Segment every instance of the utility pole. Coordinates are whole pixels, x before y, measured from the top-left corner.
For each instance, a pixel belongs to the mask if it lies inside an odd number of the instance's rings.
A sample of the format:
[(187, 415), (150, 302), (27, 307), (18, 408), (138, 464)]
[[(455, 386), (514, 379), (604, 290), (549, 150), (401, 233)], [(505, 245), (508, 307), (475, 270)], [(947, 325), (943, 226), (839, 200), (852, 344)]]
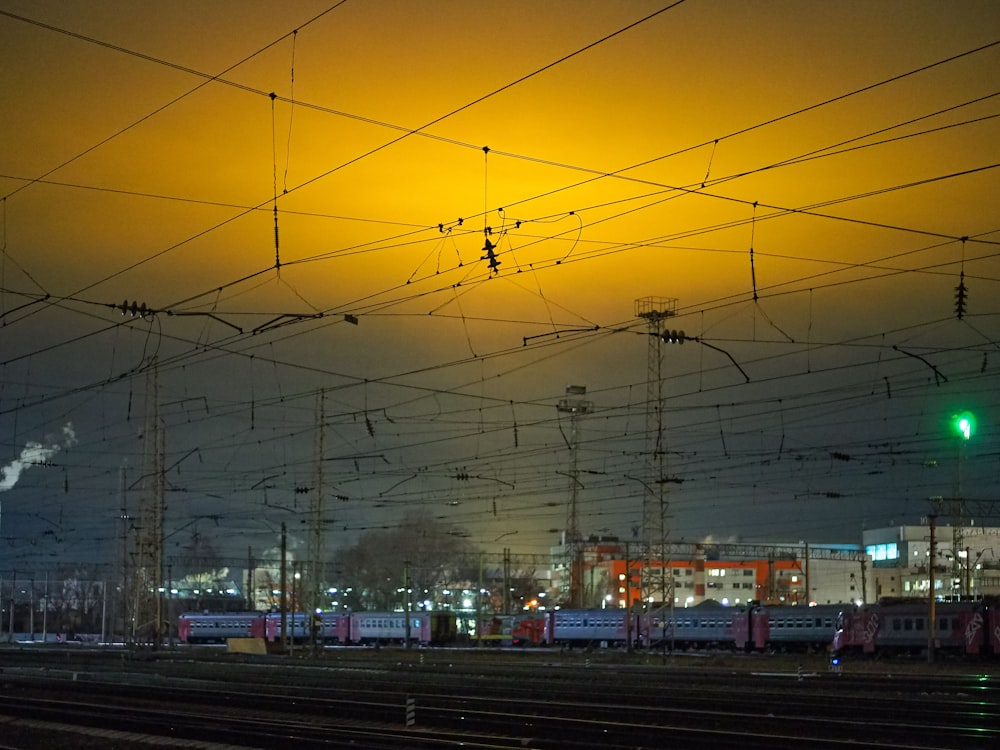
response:
[(935, 658), (936, 638), (936, 605), (935, 592), (936, 532), (936, 515), (931, 513), (928, 517), (929, 529), (929, 562), (928, 566), (929, 578), (929, 612), (927, 658), (929, 663), (933, 663)]
[(310, 502), (310, 513), (311, 533), (308, 553), (310, 568), (308, 574), (308, 581), (311, 593), (311, 611), (307, 619), (310, 624), (310, 636), (313, 647), (317, 646), (316, 629), (311, 627), (313, 615), (320, 611), (321, 597), (320, 593), (324, 536), (323, 532), (324, 522), (323, 515), (324, 501), (324, 473), (323, 469), (325, 444), (325, 391), (321, 388), (317, 395), (315, 434), (315, 457), (314, 478)]
[(810, 588), (810, 564), (809, 545), (806, 541), (804, 544), (804, 575), (805, 605), (809, 606), (811, 601)]
[(129, 517), (127, 512), (126, 473), (125, 466), (121, 466), (119, 486), (121, 500), (121, 509), (120, 513), (121, 531), (121, 598), (122, 638), (123, 644), (129, 643), (129, 632), (130, 612), (129, 603), (128, 548)]
[(411, 606), (409, 560), (404, 561), (404, 601), (405, 623), (404, 634), (405, 632), (405, 641), (404, 648), (409, 649), (411, 646)]
[(968, 596), (970, 592), (964, 584), (966, 577), (963, 573), (959, 553), (964, 548), (963, 527), (965, 520), (965, 504), (962, 494), (962, 470), (968, 443), (974, 433), (976, 424), (975, 417), (969, 412), (964, 412), (953, 417), (955, 431), (957, 435), (957, 449), (953, 495), (954, 499), (952, 513), (953, 537), (952, 541), (953, 579), (957, 579), (960, 597)]
[(248, 546), (247, 575), (246, 589), (247, 595), (247, 611), (253, 611), (255, 608), (255, 592), (254, 569), (255, 565), (252, 550), (252, 546)]
[(627, 540), (625, 543), (625, 600), (626, 650), (627, 654), (632, 652), (632, 609), (631, 605), (632, 565), (630, 549), (630, 544)]
[(867, 604), (867, 561), (864, 559), (860, 560), (861, 574), (862, 604)]
[(280, 553), (281, 554), (280, 565), (280, 640), (282, 652), (286, 648), (287, 642), (287, 561), (287, 541), (286, 524), (282, 521), (281, 528)]
[(296, 629), (296, 615), (299, 610), (299, 604), (301, 595), (301, 591), (298, 583), (301, 577), (299, 560), (293, 560), (292, 565), (291, 616), (291, 631), (288, 649), (290, 655), (294, 654), (295, 649)]
[(511, 551), (509, 547), (505, 547), (503, 551), (503, 583), (504, 587), (503, 598), (503, 615), (511, 614), (510, 578), (511, 556)]

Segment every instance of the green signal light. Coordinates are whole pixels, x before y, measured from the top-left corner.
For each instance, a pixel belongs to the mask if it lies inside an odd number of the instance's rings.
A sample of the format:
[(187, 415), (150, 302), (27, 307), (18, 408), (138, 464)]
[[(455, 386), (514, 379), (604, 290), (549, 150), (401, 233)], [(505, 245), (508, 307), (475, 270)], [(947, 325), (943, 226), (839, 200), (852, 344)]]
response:
[(968, 412), (964, 412), (954, 417), (954, 425), (957, 431), (964, 440), (969, 440), (975, 431), (976, 424), (974, 415)]

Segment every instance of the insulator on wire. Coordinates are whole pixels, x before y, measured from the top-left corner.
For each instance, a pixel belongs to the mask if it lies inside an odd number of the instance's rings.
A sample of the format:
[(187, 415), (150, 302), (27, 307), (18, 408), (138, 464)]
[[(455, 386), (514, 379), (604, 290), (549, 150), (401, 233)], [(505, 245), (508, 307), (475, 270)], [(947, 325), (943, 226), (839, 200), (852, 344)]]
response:
[(146, 304), (135, 301), (130, 302), (126, 298), (120, 305), (114, 306), (120, 310), (123, 316), (128, 315), (132, 317), (145, 317), (151, 315), (155, 312), (152, 308), (148, 308)]
[(960, 275), (960, 283), (955, 288), (955, 312), (956, 316), (959, 320), (963, 319), (966, 310), (968, 289), (964, 283), (964, 270)]

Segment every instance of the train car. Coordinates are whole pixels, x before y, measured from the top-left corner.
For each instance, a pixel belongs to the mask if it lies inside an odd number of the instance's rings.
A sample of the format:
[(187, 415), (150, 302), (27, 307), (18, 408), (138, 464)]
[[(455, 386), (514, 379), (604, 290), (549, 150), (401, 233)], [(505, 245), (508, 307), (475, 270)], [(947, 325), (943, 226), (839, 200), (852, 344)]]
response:
[(513, 616), (511, 627), (511, 644), (517, 646), (536, 646), (545, 644), (546, 625), (548, 618), (546, 612), (523, 612)]
[[(842, 611), (837, 618), (833, 643), (834, 653), (857, 652), (865, 654), (917, 654), (927, 649), (929, 636), (929, 603), (922, 599), (887, 600)], [(1000, 645), (1000, 634), (986, 636), (996, 620), (995, 608), (982, 601), (961, 601), (957, 602), (936, 602), (935, 607), (935, 649), (974, 656), (985, 652), (1000, 653), (994, 649), (994, 638)]]
[(986, 628), (987, 632), (984, 637), (986, 646), (993, 655), (1000, 656), (1000, 599), (993, 599), (987, 605)]
[(223, 643), (229, 638), (262, 638), (265, 634), (265, 614), (260, 612), (216, 613), (191, 613), (182, 613), (178, 619), (178, 636), (181, 641), (189, 644), (204, 643)]
[(643, 624), (640, 630), (643, 641), (652, 647), (663, 646), (680, 649), (744, 648), (749, 641), (750, 633), (747, 609), (735, 607), (724, 607), (715, 603), (706, 603), (695, 607), (685, 608), (659, 608), (644, 614), (641, 619)]
[[(292, 642), (305, 642), (308, 638), (308, 625), (305, 612), (286, 612), (286, 626), (285, 637)], [(268, 612), (265, 619), (265, 636), (267, 641), (273, 643), (281, 640), (281, 614), (277, 612)]]
[(816, 607), (754, 604), (730, 607), (707, 601), (697, 606), (672, 610), (667, 608), (656, 609), (643, 616), (645, 625), (642, 631), (651, 646), (669, 645), (679, 649), (731, 649), (747, 651), (805, 651), (827, 649), (832, 641), (836, 619), (842, 605), (825, 605)]
[(837, 619), (843, 608), (842, 604), (809, 606), (795, 605), (763, 605), (750, 608), (750, 644), (758, 650), (791, 651), (821, 651), (831, 647)]
[(478, 628), (472, 639), (473, 643), (494, 646), (513, 646), (513, 638), (512, 634), (514, 615), (497, 615), (482, 619), (478, 623)]
[(543, 642), (549, 645), (561, 645), (569, 647), (586, 646), (624, 646), (631, 636), (633, 645), (640, 644), (643, 639), (640, 617), (623, 609), (560, 609), (546, 613), (542, 637)]
[(410, 627), (407, 635), (407, 618), (404, 612), (355, 612), (350, 614), (350, 641), (355, 644), (371, 645), (405, 643), (409, 634), (409, 642), (424, 645), (441, 645), (454, 642), (457, 630), (456, 613), (448, 611), (422, 611), (409, 613)]
[[(320, 627), (317, 634), (320, 642), (327, 644), (347, 644), (350, 640), (350, 614), (325, 612), (320, 615)], [(312, 616), (304, 612), (286, 613), (286, 637), (292, 641), (298, 643), (308, 642), (312, 640)], [(265, 636), (270, 643), (280, 641), (281, 633), (281, 614), (277, 612), (271, 612), (266, 615)]]

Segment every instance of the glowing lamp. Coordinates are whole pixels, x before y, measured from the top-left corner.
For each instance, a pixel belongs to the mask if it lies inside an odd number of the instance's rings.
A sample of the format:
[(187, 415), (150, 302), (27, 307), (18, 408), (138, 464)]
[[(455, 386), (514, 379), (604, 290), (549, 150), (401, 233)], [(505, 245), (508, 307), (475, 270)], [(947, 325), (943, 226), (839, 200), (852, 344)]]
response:
[(974, 415), (970, 412), (966, 411), (954, 416), (952, 424), (957, 433), (965, 440), (969, 440), (974, 433), (976, 428), (976, 421)]

